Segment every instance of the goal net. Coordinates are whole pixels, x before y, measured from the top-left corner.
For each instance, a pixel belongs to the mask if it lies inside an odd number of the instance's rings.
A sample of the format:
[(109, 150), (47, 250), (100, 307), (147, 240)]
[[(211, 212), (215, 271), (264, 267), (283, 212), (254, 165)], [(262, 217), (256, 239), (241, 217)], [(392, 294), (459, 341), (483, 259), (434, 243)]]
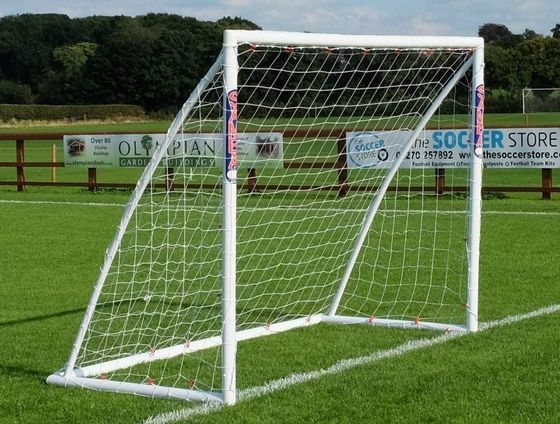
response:
[(522, 90), (523, 113), (537, 113), (560, 112), (560, 88), (526, 88)]
[[(182, 107), (139, 181), (112, 242), (65, 368), (49, 377), (49, 383), (161, 397), (236, 402), (237, 345), (244, 340), (321, 323), (342, 323), (458, 331), (477, 330), (477, 301), (483, 97), (482, 41), (478, 38), (353, 36), (239, 31), (225, 31), (223, 52)], [(431, 150), (432, 139), (439, 129), (464, 129), (471, 134), (460, 159), (447, 150)], [(300, 331), (297, 343), (315, 344)]]

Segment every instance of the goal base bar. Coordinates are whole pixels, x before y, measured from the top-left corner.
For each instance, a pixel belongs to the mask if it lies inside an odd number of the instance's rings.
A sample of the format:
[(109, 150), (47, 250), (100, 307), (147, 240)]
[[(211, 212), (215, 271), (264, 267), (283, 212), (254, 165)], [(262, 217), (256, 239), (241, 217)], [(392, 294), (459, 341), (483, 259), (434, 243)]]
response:
[[(149, 384), (132, 383), (98, 378), (99, 375), (140, 364), (161, 359), (166, 359), (197, 351), (220, 346), (222, 337), (211, 337), (196, 342), (169, 347), (149, 353), (144, 353), (81, 368), (74, 369), (72, 375), (65, 376), (64, 370), (51, 375), (47, 378), (46, 383), (63, 387), (86, 388), (100, 391), (133, 394), (142, 396), (202, 402), (223, 402), (223, 395), (218, 392), (208, 392)], [(445, 331), (467, 331), (466, 326), (428, 322), (369, 317), (333, 316), (321, 314), (315, 314), (309, 316), (240, 331), (236, 333), (237, 342), (287, 331), (293, 329), (317, 324), (322, 322), (330, 324), (363, 324), (372, 326), (402, 328), (407, 329), (425, 329)]]
[(333, 316), (325, 316), (322, 318), (322, 322), (334, 324), (366, 324), (371, 326), (400, 328), (407, 329), (424, 329), (446, 331), (458, 331), (463, 332), (467, 331), (466, 326), (431, 322), (427, 322), (419, 320), (407, 320), (391, 319), (372, 317), (361, 317), (341, 316), (335, 315)]
[[(322, 322), (336, 324), (364, 324), (384, 327), (413, 328), (447, 331), (467, 331), (466, 326), (429, 322), (379, 318), (372, 317), (332, 316), (321, 314), (315, 314), (307, 316), (239, 331), (235, 334), (237, 342), (287, 331), (293, 329), (317, 324)], [(207, 349), (219, 347), (222, 342), (220, 335), (204, 339), (141, 353), (113, 360), (74, 369), (68, 378), (85, 378), (92, 377), (96, 378), (100, 375), (110, 373), (117, 370), (132, 367), (140, 364), (153, 362), (159, 360), (169, 359)], [(63, 376), (57, 373), (52, 375)]]
[(49, 376), (46, 380), (48, 384), (56, 385), (66, 387), (83, 388), (87, 388), (100, 391), (104, 391), (116, 393), (124, 393), (156, 398), (161, 398), (205, 402), (223, 402), (223, 397), (221, 393), (211, 392), (206, 392), (195, 390), (161, 386), (154, 384), (141, 384), (91, 378), (77, 377), (76, 376), (66, 377), (64, 375), (55, 373)]
[[(207, 349), (219, 347), (222, 343), (222, 338), (219, 336), (215, 336), (196, 341), (188, 342), (160, 349), (156, 349), (149, 351), (113, 360), (90, 365), (72, 370), (73, 376), (78, 378), (89, 377), (95, 377), (121, 369), (129, 368), (134, 366), (159, 360), (169, 359)], [(325, 315), (318, 314), (308, 316), (249, 329), (236, 332), (236, 341), (242, 341), (251, 339), (262, 336), (270, 335), (301, 327), (305, 327), (319, 323)]]

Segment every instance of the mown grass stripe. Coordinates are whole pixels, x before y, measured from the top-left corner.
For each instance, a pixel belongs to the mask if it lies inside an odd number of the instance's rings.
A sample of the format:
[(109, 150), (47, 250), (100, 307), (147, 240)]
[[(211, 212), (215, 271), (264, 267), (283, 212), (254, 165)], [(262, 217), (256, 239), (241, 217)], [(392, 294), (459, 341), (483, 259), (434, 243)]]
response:
[(108, 207), (123, 207), (127, 204), (123, 203), (115, 203), (93, 202), (82, 202), (60, 201), (49, 201), (35, 200), (31, 201), (21, 200), (8, 200), (0, 199), (0, 204), (11, 204), (34, 205), (42, 205), (40, 204), (49, 205), (74, 206), (85, 206)]
[[(410, 341), (391, 349), (373, 352), (365, 356), (341, 360), (337, 362), (329, 368), (291, 375), (283, 378), (271, 381), (262, 385), (238, 391), (238, 401), (243, 402), (285, 389), (289, 387), (307, 382), (331, 375), (335, 375), (352, 368), (403, 355), (409, 352), (438, 345), (459, 337), (465, 336), (471, 333), (457, 332), (442, 334), (433, 338), (426, 338)], [(224, 407), (221, 403), (209, 403), (190, 408), (186, 408), (153, 416), (146, 419), (143, 424), (166, 424), (183, 420), (217, 411)], [(555, 304), (526, 313), (511, 315), (501, 319), (480, 323), (480, 331), (501, 327), (529, 319), (558, 312), (560, 311), (560, 304)]]
[[(37, 205), (43, 204), (48, 205), (73, 206), (113, 207), (125, 207), (127, 203), (95, 202), (82, 202), (60, 201), (53, 201), (35, 200), (31, 201), (25, 200), (14, 200), (0, 199), (0, 204), (8, 204)], [(513, 211), (487, 210), (482, 212), (483, 215), (500, 215), (523, 216), (560, 216), (560, 212), (555, 212), (551, 211), (545, 212)], [(338, 210), (348, 212), (365, 212), (361, 209), (334, 209), (328, 209), (333, 212)], [(409, 210), (406, 212), (415, 213), (435, 213), (435, 210)], [(380, 209), (381, 212), (389, 213), (396, 212), (398, 210), (386, 209)], [(444, 211), (444, 213), (455, 213), (462, 214), (466, 212), (461, 210), (457, 211)], [(305, 210), (310, 210), (313, 208), (305, 208)], [(323, 210), (325, 209), (317, 208), (317, 210)], [(286, 208), (277, 208), (281, 210)], [(237, 209), (241, 210), (244, 208), (239, 208)]]

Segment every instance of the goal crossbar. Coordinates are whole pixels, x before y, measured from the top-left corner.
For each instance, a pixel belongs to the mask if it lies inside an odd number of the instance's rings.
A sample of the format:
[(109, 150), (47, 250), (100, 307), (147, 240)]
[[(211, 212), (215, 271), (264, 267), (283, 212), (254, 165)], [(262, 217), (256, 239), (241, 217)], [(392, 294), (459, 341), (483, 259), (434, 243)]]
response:
[(276, 31), (225, 30), (225, 36), (226, 42), (224, 47), (235, 46), (242, 43), (265, 45), (308, 46), (327, 47), (340, 46), (362, 48), (385, 48), (389, 49), (396, 48), (471, 48), (475, 49), (483, 47), (484, 42), (482, 38), (474, 37), (439, 36), (428, 36), (418, 37), (414, 36), (368, 35), (325, 34), (313, 33), (299, 33)]

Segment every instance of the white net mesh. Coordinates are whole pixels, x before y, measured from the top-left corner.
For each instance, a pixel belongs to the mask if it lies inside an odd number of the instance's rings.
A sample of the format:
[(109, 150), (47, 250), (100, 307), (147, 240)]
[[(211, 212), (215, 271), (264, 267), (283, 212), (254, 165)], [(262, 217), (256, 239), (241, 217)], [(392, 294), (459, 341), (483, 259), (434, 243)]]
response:
[[(276, 323), (328, 313), (367, 211), (399, 155), (425, 154), (418, 149), (402, 150), (416, 126), (442, 90), (472, 56), (471, 49), (366, 49), (347, 47), (323, 48), (239, 45), (238, 106), (239, 164), (237, 211), (237, 330), (274, 327)], [(220, 70), (202, 93), (152, 176), (135, 209), (105, 280), (76, 361), (76, 368), (103, 379), (219, 392), (221, 383), (220, 348), (191, 351), (211, 345), (218, 346), (221, 333), (222, 250), (223, 76)], [(399, 170), (391, 182), (360, 253), (337, 310), (338, 315), (452, 323), (464, 323), (466, 301), (467, 169), (447, 169), (444, 193), (437, 194), (435, 172), (425, 157), (417, 158), (428, 166)], [(470, 82), (467, 74), (443, 103), (432, 123), (437, 126), (469, 128)], [(132, 356), (147, 358), (147, 363), (108, 372), (94, 366)], [(150, 361), (172, 350), (174, 358)]]

